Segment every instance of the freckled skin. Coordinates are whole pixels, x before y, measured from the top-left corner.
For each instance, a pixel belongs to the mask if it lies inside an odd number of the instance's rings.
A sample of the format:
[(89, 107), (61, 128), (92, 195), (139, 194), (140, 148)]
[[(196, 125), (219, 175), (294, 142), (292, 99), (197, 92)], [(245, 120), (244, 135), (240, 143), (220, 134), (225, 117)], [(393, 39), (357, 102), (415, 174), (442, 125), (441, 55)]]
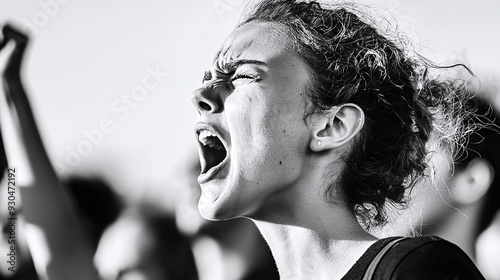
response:
[[(239, 80), (235, 82), (233, 91), (214, 94), (210, 94), (213, 102), (220, 102), (222, 109), (215, 114), (201, 110), (199, 121), (210, 122), (228, 133), (223, 136), (229, 143), (228, 163), (215, 179), (201, 184), (202, 193), (199, 203), (199, 211), (207, 219), (224, 219), (242, 216), (252, 217), (259, 212), (272, 211), (270, 200), (273, 195), (283, 190), (297, 186), (304, 169), (310, 138), (310, 129), (304, 120), (305, 100), (300, 97), (309, 80), (309, 74), (307, 69), (288, 44), (287, 38), (280, 32), (276, 32), (276, 24), (257, 22), (252, 22), (237, 29), (227, 38), (214, 64), (214, 68), (220, 63), (240, 59), (260, 60), (267, 64), (259, 70), (254, 66), (245, 65), (235, 71), (257, 72), (261, 79), (257, 81)], [(209, 90), (210, 82), (197, 91)]]

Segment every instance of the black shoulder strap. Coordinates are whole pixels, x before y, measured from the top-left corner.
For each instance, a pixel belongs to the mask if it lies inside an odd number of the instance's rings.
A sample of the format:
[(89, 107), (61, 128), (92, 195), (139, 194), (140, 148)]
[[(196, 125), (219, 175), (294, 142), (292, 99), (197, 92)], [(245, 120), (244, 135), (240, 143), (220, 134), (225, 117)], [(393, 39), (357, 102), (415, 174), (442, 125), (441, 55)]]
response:
[(480, 279), (485, 280), (471, 259), (456, 245), (436, 236), (423, 236), (414, 238), (399, 238), (392, 241), (383, 248), (371, 262), (365, 274), (364, 280), (383, 279), (385, 280), (390, 279), (394, 276), (398, 266), (402, 264), (405, 270), (399, 272), (410, 274), (417, 279)]
[(384, 246), (375, 257), (371, 262), (364, 274), (363, 280), (371, 280), (378, 265), (383, 256), (395, 245), (402, 240), (406, 239), (406, 237), (401, 237), (393, 240)]

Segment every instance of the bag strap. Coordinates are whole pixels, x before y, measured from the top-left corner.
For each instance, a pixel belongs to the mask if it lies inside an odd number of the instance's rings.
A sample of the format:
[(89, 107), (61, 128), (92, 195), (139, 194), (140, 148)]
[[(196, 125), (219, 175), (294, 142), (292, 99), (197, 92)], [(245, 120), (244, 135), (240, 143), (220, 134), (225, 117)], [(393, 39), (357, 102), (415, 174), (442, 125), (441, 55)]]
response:
[(387, 252), (400, 241), (406, 239), (406, 237), (400, 237), (391, 241), (384, 246), (373, 259), (365, 272), (363, 279), (364, 280), (371, 280), (374, 274), (376, 268), (380, 261)]

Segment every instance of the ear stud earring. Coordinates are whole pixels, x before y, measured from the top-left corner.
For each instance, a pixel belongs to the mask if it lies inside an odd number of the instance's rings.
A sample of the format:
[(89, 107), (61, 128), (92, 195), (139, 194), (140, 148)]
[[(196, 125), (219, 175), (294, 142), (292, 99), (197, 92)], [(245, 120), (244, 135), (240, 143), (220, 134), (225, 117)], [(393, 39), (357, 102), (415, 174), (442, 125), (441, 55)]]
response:
[(317, 142), (318, 147), (319, 146), (323, 145), (322, 144), (322, 143), (319, 139)]

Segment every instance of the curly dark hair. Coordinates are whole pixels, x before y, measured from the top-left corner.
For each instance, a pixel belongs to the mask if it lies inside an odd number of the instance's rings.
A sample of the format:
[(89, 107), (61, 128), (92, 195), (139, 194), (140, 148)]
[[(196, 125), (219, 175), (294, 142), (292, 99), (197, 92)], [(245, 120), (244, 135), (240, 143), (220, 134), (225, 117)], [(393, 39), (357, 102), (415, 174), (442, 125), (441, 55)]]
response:
[[(462, 84), (458, 82), (448, 82), (429, 78), (428, 70), (436, 67), (419, 55), (410, 55), (405, 51), (404, 44), (388, 37), (361, 18), (360, 12), (354, 10), (352, 4), (323, 6), (314, 1), (304, 2), (289, 0), (266, 0), (258, 3), (239, 25), (251, 22), (271, 22), (283, 27), (292, 42), (295, 51), (309, 69), (312, 77), (306, 93), (310, 104), (305, 112), (305, 120), (308, 115), (322, 113), (334, 106), (346, 103), (356, 103), (364, 112), (366, 118), (364, 126), (356, 140), (350, 153), (344, 156), (345, 168), (340, 171), (338, 183), (328, 186), (326, 199), (331, 202), (340, 194), (367, 227), (381, 225), (387, 221), (384, 207), (386, 203), (404, 206), (407, 198), (406, 193), (427, 171), (427, 158), (430, 139), (436, 138), (445, 141), (447, 145), (456, 142), (455, 136), (460, 134), (460, 107), (464, 97), (461, 93)], [(338, 186), (343, 191), (337, 192)]]

